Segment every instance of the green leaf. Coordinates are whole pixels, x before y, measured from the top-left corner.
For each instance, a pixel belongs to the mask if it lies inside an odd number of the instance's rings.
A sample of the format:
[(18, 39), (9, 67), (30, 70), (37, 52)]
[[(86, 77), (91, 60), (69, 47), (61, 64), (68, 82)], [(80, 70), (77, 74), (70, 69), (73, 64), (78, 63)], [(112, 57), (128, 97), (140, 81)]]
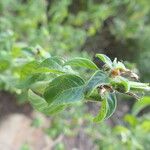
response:
[(102, 101), (100, 110), (98, 114), (94, 119), (94, 122), (100, 122), (110, 117), (114, 112), (116, 108), (117, 102), (116, 96), (115, 93), (107, 93), (102, 97)]
[(97, 57), (103, 62), (108, 65), (108, 67), (112, 68), (112, 62), (110, 58), (103, 54), (96, 54), (96, 58)]
[(72, 88), (71, 88), (64, 91), (57, 97), (56, 98), (52, 104), (54, 105), (67, 104), (72, 104), (72, 103), (80, 101), (84, 99), (84, 97), (83, 86), (78, 87)]
[(84, 92), (83, 94), (84, 85), (84, 81), (78, 76), (71, 74), (65, 74), (67, 75), (62, 75), (58, 77), (57, 77), (50, 82), (48, 87), (46, 89), (44, 93), (44, 97), (49, 104), (59, 105), (62, 104), (67, 104), (81, 100), (84, 98)]
[(42, 111), (48, 107), (48, 103), (41, 97), (33, 92), (33, 91), (29, 89), (28, 94), (28, 98), (31, 104), (36, 110), (41, 111)]
[(46, 59), (40, 63), (36, 61), (32, 61), (24, 65), (21, 70), (21, 78), (23, 79), (32, 74), (42, 73), (46, 73), (46, 72), (50, 73), (59, 74), (64, 73), (62, 66), (60, 64), (64, 63), (60, 61), (62, 60), (56, 57), (51, 57)]
[(65, 73), (65, 72), (55, 69), (51, 69), (44, 67), (40, 67), (42, 68), (38, 68), (32, 73), (50, 73), (57, 74), (61, 74)]
[(43, 113), (47, 115), (50, 115), (58, 113), (63, 110), (68, 106), (66, 105), (62, 105), (64, 104), (56, 106), (55, 105), (51, 105), (47, 107), (47, 108), (43, 110)]
[(63, 65), (63, 60), (61, 58), (55, 57), (52, 57), (48, 58), (41, 62), (37, 68), (34, 72), (35, 73), (44, 73), (48, 72), (49, 73), (60, 74), (65, 73), (63, 70), (62, 66), (60, 65)]
[(109, 83), (109, 80), (108, 75), (107, 75), (102, 71), (99, 70), (95, 72), (91, 78), (90, 78), (85, 87), (85, 94), (88, 96), (93, 92), (96, 87), (97, 89), (97, 86), (104, 85), (105, 85)]
[(78, 67), (82, 67), (95, 70), (100, 69), (90, 60), (85, 58), (77, 57), (73, 59), (66, 62), (65, 65), (69, 65)]
[(57, 57), (51, 57), (44, 60), (44, 61), (40, 63), (39, 67), (41, 68), (42, 67), (52, 69), (62, 70), (62, 66), (61, 65), (63, 64), (62, 60)]
[(132, 109), (132, 113), (133, 115), (137, 115), (141, 110), (150, 105), (150, 96), (146, 96), (144, 97), (135, 103)]
[(36, 94), (31, 90), (29, 90), (28, 93), (28, 98), (31, 104), (34, 108), (35, 109), (38, 111), (39, 111), (47, 115), (52, 114), (58, 113), (59, 112), (65, 108), (65, 106), (63, 105), (56, 106), (52, 105), (48, 105), (48, 104), (45, 100), (45, 99)]

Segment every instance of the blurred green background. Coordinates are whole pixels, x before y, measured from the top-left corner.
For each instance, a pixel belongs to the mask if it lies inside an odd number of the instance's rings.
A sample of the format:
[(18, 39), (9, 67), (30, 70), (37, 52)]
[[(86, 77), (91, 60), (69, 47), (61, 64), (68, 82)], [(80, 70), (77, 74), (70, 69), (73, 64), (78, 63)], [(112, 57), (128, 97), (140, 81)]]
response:
[[(93, 59), (95, 62), (94, 54), (99, 53), (104, 53), (113, 59), (116, 57), (120, 60), (125, 61), (126, 66), (138, 73), (142, 82), (149, 82), (150, 72), (150, 67), (149, 63), (150, 59), (150, 0), (60, 0), (0, 0), (0, 61), (1, 65), (0, 70), (0, 121), (1, 125), (7, 118), (6, 116), (16, 113), (22, 114), (29, 118), (31, 123), (29, 127), (34, 129), (51, 139), (51, 143), (46, 144), (52, 146), (46, 149), (63, 150), (71, 150), (75, 149), (84, 150), (93, 150), (97, 149), (108, 150), (150, 150), (150, 126), (149, 109), (150, 101), (149, 92), (144, 98), (143, 103), (139, 105), (133, 98), (118, 95), (119, 102), (116, 113), (108, 120), (102, 123), (98, 124), (93, 123), (90, 113), (95, 114), (99, 107), (89, 102), (85, 105), (79, 104), (72, 108), (55, 116), (47, 117), (33, 111), (26, 100), (26, 95), (20, 94), (20, 91), (12, 85), (17, 81), (18, 77), (15, 72), (20, 64), (33, 58), (37, 50), (42, 52), (41, 56), (45, 58), (51, 55), (57, 55), (69, 58), (77, 56), (81, 56)], [(38, 140), (32, 145), (25, 139), (19, 142), (21, 146), (17, 149), (26, 150), (41, 150), (45, 147), (35, 147), (39, 142)], [(2, 143), (0, 139), (0, 149), (7, 149), (7, 144)], [(44, 124), (43, 117), (47, 120), (45, 128)], [(7, 137), (3, 135), (2, 138), (4, 139)], [(16, 149), (13, 147), (8, 147), (11, 149)]]

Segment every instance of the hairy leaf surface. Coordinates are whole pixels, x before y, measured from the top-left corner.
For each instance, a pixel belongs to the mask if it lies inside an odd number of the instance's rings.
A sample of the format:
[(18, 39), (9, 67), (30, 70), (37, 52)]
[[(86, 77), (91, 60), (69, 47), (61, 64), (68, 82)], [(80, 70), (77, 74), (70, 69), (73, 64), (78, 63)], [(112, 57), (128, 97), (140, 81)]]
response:
[(69, 103), (75, 102), (83, 99), (84, 97), (83, 89), (84, 87), (84, 81), (78, 76), (71, 74), (64, 74), (66, 75), (62, 75), (58, 77), (57, 77), (50, 82), (48, 87), (46, 89), (44, 93), (44, 97), (49, 104), (53, 103), (53, 104), (57, 105)]

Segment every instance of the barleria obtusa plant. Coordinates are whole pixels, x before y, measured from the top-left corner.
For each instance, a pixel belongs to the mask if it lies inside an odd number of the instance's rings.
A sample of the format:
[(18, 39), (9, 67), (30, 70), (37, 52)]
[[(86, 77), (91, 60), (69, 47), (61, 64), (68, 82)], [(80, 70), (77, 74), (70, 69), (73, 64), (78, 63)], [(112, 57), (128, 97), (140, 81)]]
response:
[[(100, 110), (97, 115), (94, 119), (95, 122), (99, 122), (108, 118), (114, 113), (117, 104), (116, 93), (121, 93), (129, 95), (134, 97), (138, 99), (137, 93), (139, 93), (150, 90), (149, 84), (143, 83), (138, 82), (138, 76), (130, 70), (126, 68), (124, 64), (116, 59), (112, 62), (106, 55), (102, 54), (96, 54), (96, 56), (104, 65), (99, 68), (95, 63), (88, 59), (79, 57), (69, 60), (65, 60), (60, 57), (50, 57), (42, 61), (33, 60), (25, 64), (20, 70), (20, 80), (16, 87), (28, 90), (28, 98), (32, 106), (37, 110), (47, 115), (53, 114), (60, 111), (73, 104), (80, 101), (85, 102), (89, 100), (95, 102), (101, 102)], [(85, 76), (86, 70), (83, 74), (79, 68), (80, 67), (88, 70)], [(92, 75), (88, 78), (86, 77)]]

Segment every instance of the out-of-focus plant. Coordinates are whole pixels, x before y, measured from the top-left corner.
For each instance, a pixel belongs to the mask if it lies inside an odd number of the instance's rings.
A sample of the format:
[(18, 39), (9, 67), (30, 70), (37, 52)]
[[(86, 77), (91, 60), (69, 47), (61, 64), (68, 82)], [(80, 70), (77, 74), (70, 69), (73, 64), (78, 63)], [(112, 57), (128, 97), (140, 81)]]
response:
[(148, 149), (150, 145), (149, 146), (150, 138), (150, 133), (149, 135), (150, 129), (150, 120), (148, 116), (150, 114), (146, 114), (141, 117), (142, 118), (138, 118), (134, 115), (136, 115), (144, 108), (148, 106), (150, 106), (150, 97), (146, 96), (147, 97), (144, 97), (135, 103), (132, 109), (132, 114), (125, 115), (124, 120), (125, 125), (118, 125), (113, 129), (115, 134), (119, 136), (121, 139), (122, 144), (129, 149)]
[(144, 28), (148, 26), (149, 26), (149, 15), (150, 9), (149, 2), (146, 0), (139, 1), (139, 0), (128, 1), (128, 0), (119, 1), (115, 0), (115, 1), (110, 2), (114, 7), (116, 11), (116, 15), (114, 18), (114, 23), (111, 29), (112, 33), (116, 35), (116, 37), (124, 39), (139, 39), (141, 34), (145, 29)]
[[(131, 113), (126, 115), (121, 119), (119, 121), (119, 125), (111, 126), (107, 121), (103, 122), (100, 123), (102, 124), (93, 124), (92, 122), (93, 116), (88, 112), (87, 107), (80, 104), (77, 105), (67, 110), (67, 113), (63, 112), (58, 115), (53, 116), (50, 123), (49, 128), (45, 129), (45, 131), (51, 138), (56, 139), (61, 135), (65, 137), (70, 137), (72, 138), (78, 136), (79, 133), (80, 135), (80, 128), (82, 131), (84, 135), (88, 137), (97, 148), (97, 149), (112, 150), (120, 150), (120, 146), (123, 150), (130, 149), (141, 149), (139, 150), (148, 149), (149, 147), (149, 136), (150, 126), (149, 113), (142, 116), (138, 117)], [(134, 107), (138, 108), (137, 103), (142, 102), (142, 99), (141, 99), (134, 105), (132, 110), (131, 110), (133, 113)], [(112, 119), (116, 118), (114, 116)], [(140, 104), (139, 107), (141, 107)]]
[(126, 115), (123, 120), (122, 124), (120, 125), (114, 126), (116, 127), (111, 128), (105, 124), (104, 124), (100, 127), (103, 129), (99, 129), (99, 137), (97, 137), (95, 141), (97, 145), (101, 148), (105, 150), (109, 150), (113, 149), (118, 150), (120, 149), (120, 146), (123, 150), (130, 149), (141, 149), (139, 150), (149, 149), (150, 136), (149, 134), (150, 130), (149, 125), (150, 127), (150, 121), (148, 115), (146, 115), (140, 118), (136, 118), (135, 116), (130, 115)]
[(149, 107), (150, 105), (150, 96), (144, 96), (144, 97), (135, 103), (132, 109), (132, 113), (133, 115), (137, 115), (140, 111), (146, 107)]

